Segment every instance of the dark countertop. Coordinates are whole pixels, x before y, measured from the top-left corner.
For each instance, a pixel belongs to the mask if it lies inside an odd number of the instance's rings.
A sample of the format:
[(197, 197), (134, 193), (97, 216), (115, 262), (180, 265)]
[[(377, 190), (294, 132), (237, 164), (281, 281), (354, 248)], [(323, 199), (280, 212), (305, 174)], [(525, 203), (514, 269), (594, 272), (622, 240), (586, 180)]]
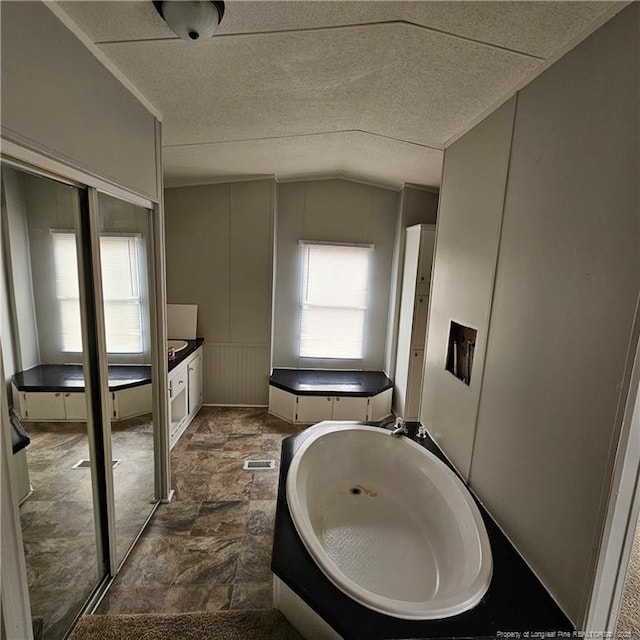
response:
[[(18, 390), (25, 392), (63, 392), (68, 393), (81, 392), (85, 391), (83, 368), (81, 364), (43, 364), (15, 374), (12, 379)], [(151, 365), (108, 365), (109, 391), (118, 391), (151, 383)], [(200, 346), (204, 343), (203, 337), (188, 341), (188, 346), (176, 354), (176, 358), (168, 363), (168, 370), (171, 371), (187, 358)]]
[[(69, 393), (85, 391), (83, 366), (78, 364), (43, 364), (15, 374), (12, 379), (18, 390), (25, 392), (64, 392)], [(108, 365), (109, 391), (117, 391), (151, 383), (151, 365)]]
[[(297, 533), (289, 512), (286, 495), (286, 475), (295, 451), (318, 425), (283, 440), (271, 570), (346, 640), (363, 640), (485, 638), (495, 638), (498, 631), (561, 631), (572, 632), (574, 628), (480, 503), (476, 500), (486, 526), (493, 554), (493, 576), (488, 592), (476, 607), (457, 616), (440, 620), (420, 621), (407, 621), (380, 614), (359, 604), (344, 594), (328, 580), (310, 557)], [(428, 438), (417, 441), (451, 467), (435, 443)], [(417, 423), (409, 423), (411, 437), (415, 440)]]
[(204, 342), (204, 338), (196, 338), (194, 339), (190, 340), (185, 339), (189, 345), (187, 347), (177, 352), (174, 360), (168, 360), (168, 371), (170, 372), (197, 350)]
[(297, 395), (321, 396), (329, 394), (335, 396), (370, 397), (393, 387), (392, 381), (381, 371), (360, 371), (332, 370), (274, 369), (269, 381), (270, 385), (291, 393)]

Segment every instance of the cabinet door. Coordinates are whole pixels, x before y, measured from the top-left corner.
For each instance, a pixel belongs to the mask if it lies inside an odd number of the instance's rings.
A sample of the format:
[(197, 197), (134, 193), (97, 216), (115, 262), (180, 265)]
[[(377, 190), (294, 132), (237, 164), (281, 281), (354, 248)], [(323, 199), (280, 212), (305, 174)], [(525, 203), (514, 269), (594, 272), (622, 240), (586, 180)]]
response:
[(200, 407), (202, 403), (202, 358), (201, 354), (197, 354), (195, 358), (192, 359), (188, 365), (188, 414), (191, 415), (195, 413)]
[(290, 423), (294, 422), (296, 411), (296, 397), (292, 394), (273, 386), (269, 386), (269, 412), (274, 415), (283, 419)]
[(186, 366), (182, 365), (171, 373), (171, 377), (169, 381), (170, 416), (171, 420), (171, 429), (173, 430), (177, 428), (187, 414), (187, 373)]
[(372, 421), (380, 421), (388, 417), (391, 413), (393, 389), (387, 389), (387, 390), (370, 398), (369, 402), (367, 420)]
[(87, 417), (87, 411), (85, 393), (81, 392), (75, 393), (64, 393), (64, 403), (66, 418), (68, 420), (86, 421)]
[(411, 351), (409, 374), (407, 397), (404, 418), (406, 420), (416, 420), (418, 416), (422, 383), (423, 355), (424, 351), (415, 349)]
[(313, 423), (332, 419), (332, 415), (333, 397), (323, 396), (298, 396), (297, 399), (295, 423)]
[(113, 417), (120, 420), (135, 416), (151, 413), (152, 409), (152, 388), (151, 384), (147, 384), (117, 391), (114, 394)]
[(411, 344), (413, 349), (424, 349), (427, 327), (428, 305), (429, 298), (425, 295), (416, 296), (412, 336)]
[(368, 397), (354, 397), (336, 396), (334, 399), (332, 417), (333, 420), (345, 420), (366, 421), (367, 417), (367, 411)]
[(422, 226), (420, 248), (420, 252), (418, 270), (418, 284), (427, 287), (426, 292), (430, 283), (433, 259), (435, 240), (435, 225)]
[(25, 412), (24, 418), (31, 421), (45, 420), (65, 420), (66, 416), (65, 411), (63, 393), (59, 392), (31, 392), (27, 393), (23, 393), (23, 405)]

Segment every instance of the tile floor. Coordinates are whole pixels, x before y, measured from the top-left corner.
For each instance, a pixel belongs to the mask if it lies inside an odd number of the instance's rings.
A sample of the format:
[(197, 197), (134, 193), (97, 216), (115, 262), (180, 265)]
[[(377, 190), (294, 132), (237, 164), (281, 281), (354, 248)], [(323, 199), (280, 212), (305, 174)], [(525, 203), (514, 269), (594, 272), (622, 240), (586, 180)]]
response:
[(160, 505), (116, 580), (98, 609), (97, 613), (164, 613), (227, 609), (270, 608), (272, 603), (272, 581), (270, 564), (278, 470), (243, 471), (244, 459), (280, 459), (281, 438), (301, 430), (267, 414), (267, 409), (203, 407), (171, 453), (172, 479), (175, 496), (173, 503)]

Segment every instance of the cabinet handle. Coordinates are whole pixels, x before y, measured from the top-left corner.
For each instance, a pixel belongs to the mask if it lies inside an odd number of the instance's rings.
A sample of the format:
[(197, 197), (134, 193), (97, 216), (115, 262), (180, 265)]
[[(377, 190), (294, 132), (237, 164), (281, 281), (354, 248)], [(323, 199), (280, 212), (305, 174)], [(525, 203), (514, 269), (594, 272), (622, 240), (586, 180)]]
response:
[(65, 396), (65, 397), (69, 397), (70, 395), (70, 393), (66, 393)]
[(180, 383), (178, 384), (184, 384), (184, 381), (182, 380), (177, 381)]
[(340, 401), (340, 397), (336, 397), (335, 400), (336, 402)]
[(331, 401), (331, 397), (327, 397), (327, 401), (331, 402), (329, 401)]
[(61, 393), (55, 393), (55, 396), (53, 397), (60, 397), (61, 395)]

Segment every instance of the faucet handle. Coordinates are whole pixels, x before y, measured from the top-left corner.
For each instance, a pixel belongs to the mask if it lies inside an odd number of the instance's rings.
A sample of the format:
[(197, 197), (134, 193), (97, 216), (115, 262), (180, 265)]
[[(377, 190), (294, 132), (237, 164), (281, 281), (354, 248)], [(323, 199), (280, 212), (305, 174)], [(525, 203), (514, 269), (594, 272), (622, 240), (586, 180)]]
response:
[(427, 438), (428, 434), (426, 426), (420, 424), (417, 431), (416, 436), (416, 437), (420, 439), (424, 439)]

